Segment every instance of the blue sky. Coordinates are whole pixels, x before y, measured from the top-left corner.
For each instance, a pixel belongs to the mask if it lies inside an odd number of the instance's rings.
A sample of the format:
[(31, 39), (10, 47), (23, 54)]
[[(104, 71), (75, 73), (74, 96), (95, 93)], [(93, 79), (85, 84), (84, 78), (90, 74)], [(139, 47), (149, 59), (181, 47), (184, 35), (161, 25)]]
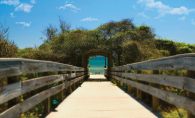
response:
[(76, 29), (76, 27), (83, 27), (89, 29), (95, 29), (100, 25), (108, 22), (112, 20), (115, 21), (119, 21), (125, 18), (133, 18), (133, 23), (137, 26), (145, 24), (155, 29), (155, 33), (157, 34), (157, 37), (164, 38), (175, 41), (188, 43), (195, 44), (195, 0), (155, 0), (76, 0), (72, 1), (60, 0), (0, 0), (0, 21), (4, 24), (6, 20), (6, 26), (10, 26), (9, 35), (9, 39), (15, 42), (20, 49), (27, 47), (32, 47), (41, 45), (43, 42), (40, 38), (45, 36), (40, 32), (50, 23), (59, 28), (58, 16), (61, 16), (65, 20), (70, 23), (72, 29)]

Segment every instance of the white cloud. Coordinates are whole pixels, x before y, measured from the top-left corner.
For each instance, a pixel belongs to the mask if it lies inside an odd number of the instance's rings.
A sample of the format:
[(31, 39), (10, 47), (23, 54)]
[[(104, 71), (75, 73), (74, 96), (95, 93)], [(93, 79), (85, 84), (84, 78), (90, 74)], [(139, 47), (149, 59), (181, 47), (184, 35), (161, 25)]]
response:
[(1, 4), (13, 5), (17, 6), (16, 5), (20, 4), (20, 1), (18, 0), (1, 0), (0, 3)]
[(15, 8), (15, 11), (23, 11), (27, 13), (31, 12), (31, 7), (32, 9), (33, 5), (31, 5), (24, 3), (25, 4), (20, 4), (19, 6)]
[(16, 24), (23, 24), (21, 25), (29, 27), (31, 23), (30, 21), (29, 23), (23, 22), (16, 22)]
[(160, 11), (164, 9), (169, 9), (170, 7), (166, 5), (162, 4), (162, 2), (157, 1), (159, 2), (154, 2), (154, 0), (149, 1), (151, 2), (146, 3), (146, 6), (150, 8), (158, 8)]
[(135, 5), (131, 6), (135, 9), (136, 9), (136, 6)]
[(188, 15), (189, 11), (186, 7), (182, 6), (179, 8), (174, 8), (168, 12), (171, 14), (175, 14), (179, 15), (183, 14)]
[(141, 12), (141, 13), (136, 14), (139, 16), (142, 16), (146, 18), (151, 18), (146, 15), (145, 16), (145, 12)]
[(185, 15), (184, 17), (177, 19), (180, 20), (185, 20)]
[(31, 0), (31, 3), (34, 4), (36, 3), (36, 0)]
[(80, 20), (82, 21), (100, 21), (98, 19), (89, 17), (87, 18)]
[(154, 17), (157, 19), (166, 15), (166, 14), (177, 15), (187, 15), (191, 12), (194, 12), (195, 10), (195, 9), (189, 9), (184, 6), (182, 6), (178, 8), (174, 8), (170, 7), (167, 5), (166, 5), (159, 1), (155, 2), (155, 0), (138, 0), (137, 3), (140, 3), (145, 4), (146, 8), (151, 8), (158, 9), (156, 10), (160, 13), (158, 17)]
[(195, 22), (193, 18), (192, 20), (191, 20), (193, 25), (195, 25)]
[(14, 14), (15, 13), (10, 13), (11, 17), (15, 17)]
[(78, 8), (75, 6), (71, 4), (67, 4), (63, 6), (58, 7), (60, 8), (56, 7), (60, 10), (61, 9), (66, 9), (68, 7), (72, 9), (70, 10), (75, 12), (75, 14), (78, 10), (82, 10), (79, 8)]

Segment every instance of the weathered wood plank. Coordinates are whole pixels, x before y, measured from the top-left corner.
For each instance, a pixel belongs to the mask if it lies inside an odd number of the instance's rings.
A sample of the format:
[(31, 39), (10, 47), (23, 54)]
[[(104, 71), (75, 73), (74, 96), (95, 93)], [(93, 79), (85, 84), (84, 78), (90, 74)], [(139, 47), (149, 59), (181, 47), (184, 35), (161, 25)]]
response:
[[(42, 92), (33, 96), (30, 98), (29, 98), (21, 103), (21, 108), (23, 113), (31, 108), (42, 101), (51, 96), (57, 93), (68, 86), (65, 86), (68, 84), (65, 84), (69, 82), (67, 82), (62, 84), (61, 84), (57, 86), (53, 87)], [(79, 77), (79, 80), (83, 78), (81, 77)]]
[(21, 89), (22, 91), (21, 87), (21, 83), (20, 82), (16, 82), (18, 83), (15, 83), (8, 85), (0, 87), (0, 104), (1, 104), (10, 100), (21, 95)]
[[(64, 86), (64, 84), (60, 85), (59, 85), (55, 87), (53, 87), (50, 89), (48, 89), (40, 93), (35, 95), (30, 98), (29, 98), (21, 103), (21, 107), (23, 114), (25, 112), (36, 105), (37, 104), (44, 100), (52, 95), (56, 93), (62, 89), (62, 86)], [(55, 90), (57, 91), (54, 91)]]
[(30, 59), (12, 58), (1, 58), (0, 61), (0, 78), (8, 77), (17, 75), (24, 74), (40, 72), (57, 71), (84, 71), (84, 68), (80, 67), (73, 66), (71, 65), (65, 64), (54, 62), (48, 61), (34, 60)]
[[(47, 115), (50, 111), (50, 96), (48, 97), (42, 102), (43, 106), (43, 116)], [(43, 86), (41, 89), (41, 91), (44, 91), (50, 88), (49, 85), (45, 85), (47, 86)], [(48, 76), (49, 74), (49, 72), (43, 72), (43, 76)]]
[(113, 72), (112, 73), (112, 74), (116, 74), (116, 75), (131, 78), (138, 80), (149, 82), (165, 85), (174, 87), (182, 89), (185, 89), (195, 93), (195, 79), (188, 77), (182, 76), (178, 76), (164, 75), (148, 74), (141, 74), (129, 73)]
[[(137, 99), (142, 100), (142, 91), (137, 88), (136, 87), (137, 91), (137, 95), (136, 93), (137, 96)], [(137, 73), (140, 74), (141, 74), (141, 70), (137, 70)], [(139, 80), (136, 81), (139, 82)]]
[[(158, 98), (154, 96), (152, 96), (152, 105), (153, 111), (157, 111), (157, 109), (159, 106), (159, 98)], [(153, 74), (159, 74), (159, 70), (153, 70)], [(154, 87), (158, 88), (160, 87), (156, 84), (152, 84), (153, 86)]]
[(14, 62), (16, 61), (12, 62), (1, 62), (1, 58), (0, 60), (0, 78), (8, 77), (17, 75), (22, 74), (21, 68), (22, 66), (21, 67), (21, 62)]
[(0, 118), (16, 118), (20, 117), (20, 116), (22, 113), (21, 108), (21, 104), (18, 104), (14, 106), (0, 114)]
[[(58, 94), (59, 98), (58, 96), (58, 101), (61, 102), (63, 101), (63, 90), (65, 89), (62, 89)], [(57, 83), (59, 84), (57, 85), (61, 84), (65, 83), (63, 82), (65, 81), (61, 81)], [(58, 74), (63, 74), (63, 71), (58, 71)], [(65, 85), (66, 84), (64, 84), (64, 85)]]
[(37, 78), (28, 80), (27, 81), (19, 82), (12, 84), (6, 86), (0, 87), (0, 104), (1, 104), (16, 97), (20, 96), (20, 95), (33, 90), (44, 86), (50, 84), (64, 80), (68, 79), (69, 78), (68, 76), (72, 77), (76, 77), (74, 73), (69, 74), (71, 75), (65, 74), (58, 75), (46, 76)]
[[(195, 100), (195, 93), (193, 93), (189, 91), (187, 91), (187, 97), (193, 100)], [(195, 73), (194, 75), (195, 71), (192, 71), (188, 70), (187, 72), (187, 76), (193, 78), (195, 81)], [(194, 118), (195, 116), (195, 115), (193, 115), (189, 110), (187, 113), (188, 118)], [(195, 83), (194, 82), (194, 84), (195, 84)]]
[[(0, 114), (0, 118), (14, 118), (14, 117), (18, 118), (20, 115), (20, 114), (25, 112), (36, 105), (52, 95), (53, 95), (60, 91), (66, 87), (68, 86), (65, 86), (69, 84), (65, 84), (67, 83), (71, 83), (70, 82), (66, 82), (66, 83), (64, 83), (55, 87), (53, 87), (44, 91), (29, 98), (24, 101), (23, 102), (16, 105), (7, 110)], [(80, 77), (76, 78), (75, 77), (76, 81), (82, 80), (85, 77), (83, 76)]]
[[(17, 97), (16, 97), (8, 101), (8, 108), (10, 108), (14, 106), (20, 102), (21, 101), (21, 97), (19, 96)], [(10, 76), (12, 77), (8, 77), (7, 80), (8, 85), (9, 85), (19, 82), (19, 76)], [(11, 95), (14, 95), (15, 97), (16, 94), (12, 92), (12, 94), (9, 94), (9, 98), (14, 97)], [(10, 88), (10, 93), (13, 89), (15, 88)], [(22, 87), (18, 87), (19, 89)]]
[(188, 54), (184, 55), (179, 55), (173, 56), (157, 59), (146, 61), (141, 62), (137, 63), (129, 64), (121, 66), (116, 67), (112, 67), (111, 70), (113, 71), (117, 71), (134, 70), (173, 70), (177, 69), (177, 70), (181, 69), (188, 70), (195, 70), (195, 57), (191, 55), (187, 55)]
[(85, 75), (84, 74), (84, 72), (79, 72), (81, 73), (76, 73), (77, 78), (79, 76)]
[(27, 80), (22, 82), (22, 94), (27, 93), (25, 92), (31, 91), (33, 90), (44, 86), (50, 84), (64, 80), (64, 79), (63, 75), (53, 75), (51, 76), (46, 76), (33, 79)]
[(111, 76), (114, 78), (125, 83), (126, 83), (139, 89), (154, 96), (159, 98), (169, 103), (177, 106), (181, 108), (189, 111), (193, 114), (195, 115), (195, 101), (192, 100), (188, 98), (181, 96), (175, 94), (170, 92), (166, 91), (153, 87), (142, 84), (135, 82), (134, 82), (130, 80), (125, 79), (115, 76)]

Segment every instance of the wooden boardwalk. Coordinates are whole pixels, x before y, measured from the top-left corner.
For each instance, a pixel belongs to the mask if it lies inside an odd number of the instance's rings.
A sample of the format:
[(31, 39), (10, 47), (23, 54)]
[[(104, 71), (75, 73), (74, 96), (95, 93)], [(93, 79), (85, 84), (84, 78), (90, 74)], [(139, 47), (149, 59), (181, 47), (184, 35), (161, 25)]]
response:
[(103, 75), (90, 75), (89, 78), (94, 79), (105, 79), (107, 78)]
[(90, 75), (87, 81), (93, 81), (91, 82), (98, 81), (107, 81), (107, 78), (103, 75)]
[(48, 118), (155, 118), (162, 117), (157, 113), (155, 113), (151, 112), (152, 109), (146, 106), (143, 102), (136, 100), (136, 98), (128, 94), (119, 88), (119, 87), (115, 86), (110, 82), (84, 82), (81, 87), (79, 87), (72, 93), (57, 107), (55, 112), (50, 112), (48, 116), (45, 117)]

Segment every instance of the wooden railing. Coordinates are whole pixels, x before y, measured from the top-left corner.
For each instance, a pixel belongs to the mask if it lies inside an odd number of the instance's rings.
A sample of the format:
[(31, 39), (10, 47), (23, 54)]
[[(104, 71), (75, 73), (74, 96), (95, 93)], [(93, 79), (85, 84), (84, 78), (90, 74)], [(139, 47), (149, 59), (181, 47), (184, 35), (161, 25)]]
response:
[[(131, 93), (131, 87), (133, 87), (137, 88), (137, 92), (136, 95), (137, 99), (142, 100), (142, 91), (149, 94), (153, 96), (152, 101), (153, 99), (152, 105), (153, 103), (153, 109), (156, 110), (159, 105), (159, 99), (160, 99), (174, 105), (179, 107), (188, 111), (188, 117), (192, 118), (193, 117), (194, 118), (195, 112), (195, 58), (195, 54), (194, 53), (190, 54), (185, 54), (163, 58), (146, 61), (138, 63), (129, 64), (121, 66), (111, 68), (111, 77), (116, 80), (118, 85), (120, 84), (117, 82), (121, 82), (128, 85), (128, 92)], [(163, 90), (159, 88), (159, 84), (178, 88), (187, 90), (187, 97), (181, 96), (173, 93), (169, 91)], [(163, 75), (159, 75), (159, 70), (187, 70), (187, 76), (179, 76)], [(154, 74), (141, 74), (142, 70), (152, 70)], [(137, 70), (137, 73), (131, 73), (132, 70)], [(153, 83), (151, 87), (147, 82), (149, 82)], [(129, 79), (125, 79), (125, 77), (127, 78)]]
[(100, 72), (95, 72), (95, 75), (100, 75)]
[(107, 76), (107, 70), (108, 69), (104, 68), (104, 75)]
[[(39, 103), (43, 101), (44, 103), (44, 111), (47, 115), (50, 111), (50, 96), (55, 95), (53, 94), (59, 93), (60, 101), (64, 100), (63, 99), (63, 91), (66, 87), (68, 90), (70, 94), (71, 90), (71, 85), (75, 90), (79, 85), (79, 81), (83, 81), (84, 76), (84, 68), (74, 66), (70, 65), (64, 64), (48, 61), (32, 60), (28, 59), (12, 58), (1, 58), (0, 61), (0, 79), (3, 78), (7, 78), (8, 80), (8, 85), (0, 87), (0, 104), (7, 102), (8, 102), (12, 103), (12, 107), (11, 107), (5, 111), (0, 114), (0, 118), (15, 118), (20, 117), (21, 114), (27, 111)], [(41, 73), (39, 72), (43, 72), (43, 77), (35, 78), (28, 80), (19, 82), (19, 75), (24, 74), (37, 73)], [(45, 88), (44, 89), (44, 90), (37, 94), (21, 102), (20, 100), (20, 96), (28, 92), (36, 89), (41, 87)], [(48, 76), (48, 72), (52, 72), (53, 71), (58, 71), (58, 75), (54, 75)], [(55, 83), (58, 82), (58, 85), (54, 87), (49, 88), (49, 84)], [(67, 74), (62, 74), (63, 70), (67, 72)], [(70, 73), (72, 72), (80, 72), (78, 73)]]

